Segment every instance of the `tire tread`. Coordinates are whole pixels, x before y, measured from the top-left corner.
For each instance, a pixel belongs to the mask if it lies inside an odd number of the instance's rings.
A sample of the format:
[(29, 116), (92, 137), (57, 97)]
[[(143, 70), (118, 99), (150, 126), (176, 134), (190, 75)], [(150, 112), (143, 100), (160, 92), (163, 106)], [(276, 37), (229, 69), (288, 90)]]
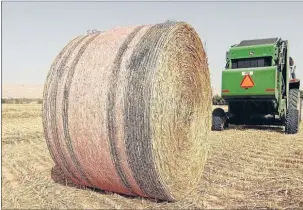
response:
[(285, 132), (288, 134), (294, 134), (298, 133), (299, 125), (299, 116), (301, 107), (298, 107), (298, 103), (300, 99), (300, 93), (298, 89), (291, 89), (289, 95), (289, 106), (286, 114), (285, 125)]

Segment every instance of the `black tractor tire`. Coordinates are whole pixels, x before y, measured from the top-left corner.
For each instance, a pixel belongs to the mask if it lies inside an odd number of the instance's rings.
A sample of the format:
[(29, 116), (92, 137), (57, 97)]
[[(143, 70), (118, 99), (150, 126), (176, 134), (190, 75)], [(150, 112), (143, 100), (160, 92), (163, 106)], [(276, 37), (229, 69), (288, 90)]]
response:
[(297, 89), (290, 89), (289, 98), (289, 105), (286, 113), (285, 126), (285, 130), (286, 134), (294, 134), (298, 133), (300, 119), (301, 107), (300, 91)]
[(225, 129), (229, 128), (230, 124), (227, 119), (226, 122), (224, 124), (224, 129)]
[(294, 134), (298, 133), (299, 123), (299, 111), (295, 109), (288, 109), (286, 116), (285, 124), (286, 124), (285, 132), (288, 134)]
[(227, 117), (225, 111), (221, 108), (217, 108), (213, 111), (212, 116), (212, 130), (215, 131), (221, 131), (228, 127)]
[(226, 114), (224, 110), (221, 108), (217, 108), (213, 110), (212, 114), (213, 116), (217, 116), (221, 118), (224, 118)]
[(212, 130), (215, 131), (223, 131), (224, 129), (224, 124), (222, 120), (223, 119), (218, 116), (213, 116), (212, 119)]

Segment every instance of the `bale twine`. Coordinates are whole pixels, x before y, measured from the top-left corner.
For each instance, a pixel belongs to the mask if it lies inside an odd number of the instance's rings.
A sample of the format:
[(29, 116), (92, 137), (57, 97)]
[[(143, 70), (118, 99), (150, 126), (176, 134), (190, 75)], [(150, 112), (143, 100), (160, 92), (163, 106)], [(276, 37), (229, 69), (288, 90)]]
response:
[(208, 138), (211, 128), (211, 101), (212, 97), (207, 59), (201, 40), (195, 30), (185, 22), (166, 22), (160, 24), (118, 28), (107, 31), (80, 36), (69, 42), (53, 62), (45, 84), (43, 106), (43, 121), (48, 148), (53, 159), (67, 177), (78, 184), (129, 195), (136, 195), (170, 201), (182, 199), (195, 192), (202, 174), (207, 152)]

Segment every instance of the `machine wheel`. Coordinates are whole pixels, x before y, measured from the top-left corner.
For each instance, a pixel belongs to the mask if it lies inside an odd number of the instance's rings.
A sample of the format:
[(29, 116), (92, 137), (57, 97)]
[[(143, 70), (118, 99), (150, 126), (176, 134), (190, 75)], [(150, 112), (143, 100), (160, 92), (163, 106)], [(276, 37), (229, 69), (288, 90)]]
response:
[(229, 128), (230, 123), (226, 120), (226, 122), (224, 124), (224, 129)]
[(292, 89), (290, 90), (289, 99), (289, 106), (287, 110), (285, 122), (285, 132), (288, 134), (294, 134), (298, 133), (299, 124), (300, 120), (301, 106), (300, 91), (297, 89)]
[(286, 128), (285, 130), (287, 134), (294, 134), (298, 133), (299, 121), (299, 111), (295, 109), (290, 109), (287, 111), (286, 118)]
[(223, 119), (217, 116), (213, 116), (212, 119), (212, 130), (215, 131), (220, 131), (224, 130), (224, 124), (222, 120)]
[(217, 108), (213, 111), (212, 116), (212, 130), (217, 131), (221, 131), (228, 127), (228, 124), (226, 115), (225, 111), (221, 108)]

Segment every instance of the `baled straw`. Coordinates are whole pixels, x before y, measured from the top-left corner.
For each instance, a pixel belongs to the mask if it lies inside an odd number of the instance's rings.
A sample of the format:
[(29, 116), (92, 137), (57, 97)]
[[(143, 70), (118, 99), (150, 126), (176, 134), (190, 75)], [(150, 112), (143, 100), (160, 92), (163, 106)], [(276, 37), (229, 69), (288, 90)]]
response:
[(46, 140), (53, 160), (72, 181), (79, 184), (129, 195), (136, 195), (170, 201), (182, 199), (192, 193), (196, 192), (197, 185), (201, 177), (207, 154), (208, 137), (210, 132), (211, 118), (211, 90), (209, 73), (206, 54), (199, 36), (191, 26), (183, 22), (166, 22), (161, 24), (119, 28), (100, 33), (96, 33), (78, 37), (70, 42), (59, 54), (52, 65), (45, 85), (43, 107), (43, 118)]

